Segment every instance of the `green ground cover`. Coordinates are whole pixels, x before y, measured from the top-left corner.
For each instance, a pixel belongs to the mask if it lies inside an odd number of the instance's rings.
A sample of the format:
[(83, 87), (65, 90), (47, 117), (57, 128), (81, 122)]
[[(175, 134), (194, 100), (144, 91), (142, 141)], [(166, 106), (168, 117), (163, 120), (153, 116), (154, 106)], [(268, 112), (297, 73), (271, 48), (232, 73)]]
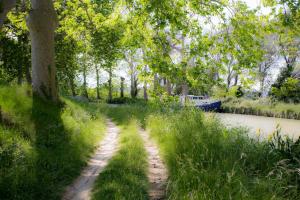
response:
[(299, 158), (300, 148), (299, 141), (295, 142), (280, 137), (279, 133), (275, 133), (273, 138), (268, 141), (259, 142), (259, 140), (247, 137), (247, 131), (240, 129), (228, 129), (214, 118), (206, 118), (201, 111), (192, 109), (185, 109), (181, 110), (172, 107), (152, 105), (144, 106), (146, 105), (124, 105), (116, 107), (106, 107), (101, 109), (113, 114), (116, 119), (126, 124), (130, 118), (134, 117), (140, 120), (144, 127), (148, 130), (159, 145), (161, 154), (166, 162), (170, 175), (168, 186), (168, 199), (206, 199), (298, 199), (300, 192), (299, 184), (300, 176), (298, 170), (300, 166)]
[(61, 105), (57, 106), (47, 102), (42, 101), (37, 98), (32, 98), (31, 92), (25, 87), (0, 87), (0, 94), (1, 115), (0, 130), (0, 195), (1, 199), (60, 199), (61, 196), (66, 186), (71, 183), (73, 179), (77, 177), (97, 144), (104, 134), (105, 130), (105, 118), (100, 114), (96, 115), (90, 112), (92, 105), (82, 105), (63, 98)]
[(169, 171), (169, 178), (167, 195), (169, 199), (288, 199), (294, 200), (299, 199), (300, 189), (300, 142), (281, 138), (277, 132), (272, 139), (260, 142), (247, 136), (246, 130), (226, 128), (214, 118), (205, 117), (201, 111), (192, 109), (186, 109), (153, 103), (116, 106), (94, 103), (79, 103), (65, 98), (62, 105), (56, 106), (31, 97), (26, 88), (13, 88), (1, 87), (0, 92), (1, 118), (0, 135), (0, 191), (1, 199), (59, 199), (64, 189), (80, 172), (96, 143), (100, 139), (105, 128), (104, 123), (105, 116), (112, 118), (121, 129), (120, 150), (108, 165), (97, 182), (93, 191), (93, 199), (147, 199), (147, 184), (146, 155), (141, 139), (138, 135), (138, 125), (146, 128), (158, 144)]
[(136, 120), (130, 120), (128, 124), (121, 126), (120, 139), (120, 149), (117, 153), (112, 159), (109, 164), (105, 169), (100, 175), (94, 186), (93, 195), (92, 199), (103, 199), (108, 200), (112, 199), (125, 200), (130, 199), (141, 200), (148, 199), (147, 190), (148, 190), (147, 169), (148, 166), (147, 161), (147, 156), (143, 144), (143, 142), (138, 134), (138, 126)]

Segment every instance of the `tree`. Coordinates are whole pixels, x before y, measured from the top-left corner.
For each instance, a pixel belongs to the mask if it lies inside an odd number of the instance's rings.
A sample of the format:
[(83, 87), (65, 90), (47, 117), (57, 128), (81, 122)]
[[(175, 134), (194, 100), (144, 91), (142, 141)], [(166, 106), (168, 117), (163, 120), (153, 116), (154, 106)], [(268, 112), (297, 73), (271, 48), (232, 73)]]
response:
[[(31, 43), (31, 51), (32, 73), (32, 80), (33, 92), (39, 96), (43, 98), (54, 102), (58, 102), (58, 96), (56, 78), (56, 70), (54, 58), (54, 32), (56, 28), (57, 24), (56, 13), (53, 6), (53, 2), (50, 0), (31, 0), (31, 10), (28, 17), (27, 22), (30, 31)], [(1, 7), (0, 18), (0, 28), (1, 28), (8, 12), (15, 6), (16, 1), (12, 0), (2, 0), (0, 3)]]
[(237, 86), (240, 78), (243, 83), (247, 84), (247, 76), (251, 78), (254, 74), (251, 72), (256, 68), (263, 58), (264, 50), (260, 47), (264, 40), (264, 33), (266, 28), (264, 25), (264, 21), (257, 15), (255, 10), (249, 10), (247, 6), (243, 3), (239, 2), (234, 5), (234, 15), (230, 18), (228, 23), (225, 22), (222, 26), (221, 31), (213, 37), (217, 38), (217, 46), (213, 46), (216, 48), (215, 52), (220, 55), (218, 60), (222, 63), (221, 66), (225, 67), (220, 71), (225, 73), (226, 77), (227, 91), (232, 86)]

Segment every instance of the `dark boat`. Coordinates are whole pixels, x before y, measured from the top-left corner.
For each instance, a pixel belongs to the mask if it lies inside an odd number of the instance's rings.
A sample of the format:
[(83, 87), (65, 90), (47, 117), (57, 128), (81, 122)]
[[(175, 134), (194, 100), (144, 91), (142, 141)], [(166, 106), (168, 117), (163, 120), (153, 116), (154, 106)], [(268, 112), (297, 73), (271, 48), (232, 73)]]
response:
[(202, 109), (202, 110), (207, 112), (210, 111), (220, 111), (221, 109), (221, 101), (217, 100), (213, 100), (203, 96), (199, 96), (189, 95), (184, 98), (188, 101), (185, 101), (185, 105), (189, 104), (198, 108)]

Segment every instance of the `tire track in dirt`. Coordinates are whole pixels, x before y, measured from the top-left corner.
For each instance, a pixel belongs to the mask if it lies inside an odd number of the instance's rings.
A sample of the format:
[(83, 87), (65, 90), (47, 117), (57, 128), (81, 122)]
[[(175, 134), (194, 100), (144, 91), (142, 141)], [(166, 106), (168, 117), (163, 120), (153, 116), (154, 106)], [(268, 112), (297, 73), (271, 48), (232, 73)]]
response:
[(80, 176), (69, 186), (68, 186), (62, 199), (65, 200), (89, 200), (91, 197), (91, 191), (93, 187), (95, 181), (100, 173), (107, 165), (109, 161), (113, 156), (118, 149), (118, 140), (119, 130), (115, 124), (111, 120), (107, 120), (107, 132), (105, 137), (100, 143), (95, 153), (91, 158), (88, 163), (88, 164), (82, 172)]
[(150, 200), (161, 200), (165, 199), (166, 195), (166, 190), (168, 175), (168, 173), (165, 165), (160, 157), (159, 152), (157, 145), (153, 142), (149, 136), (149, 134), (144, 130), (140, 130), (140, 133), (145, 145), (145, 148), (147, 152), (148, 156), (148, 177), (150, 185), (149, 192), (148, 191)]

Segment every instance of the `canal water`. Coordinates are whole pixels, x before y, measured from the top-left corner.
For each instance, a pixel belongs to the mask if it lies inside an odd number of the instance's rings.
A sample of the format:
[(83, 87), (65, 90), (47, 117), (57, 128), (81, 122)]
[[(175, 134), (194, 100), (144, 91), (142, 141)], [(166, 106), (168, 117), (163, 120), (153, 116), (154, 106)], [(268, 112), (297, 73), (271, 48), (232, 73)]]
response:
[(281, 134), (283, 135), (287, 135), (292, 138), (297, 140), (300, 136), (300, 120), (285, 119), (268, 117), (249, 115), (232, 114), (224, 113), (217, 113), (216, 115), (221, 121), (223, 123), (227, 126), (232, 127), (248, 127), (252, 136), (257, 134), (258, 130), (260, 130), (261, 136), (262, 138), (266, 138), (276, 130), (277, 125), (279, 125), (281, 129)]

